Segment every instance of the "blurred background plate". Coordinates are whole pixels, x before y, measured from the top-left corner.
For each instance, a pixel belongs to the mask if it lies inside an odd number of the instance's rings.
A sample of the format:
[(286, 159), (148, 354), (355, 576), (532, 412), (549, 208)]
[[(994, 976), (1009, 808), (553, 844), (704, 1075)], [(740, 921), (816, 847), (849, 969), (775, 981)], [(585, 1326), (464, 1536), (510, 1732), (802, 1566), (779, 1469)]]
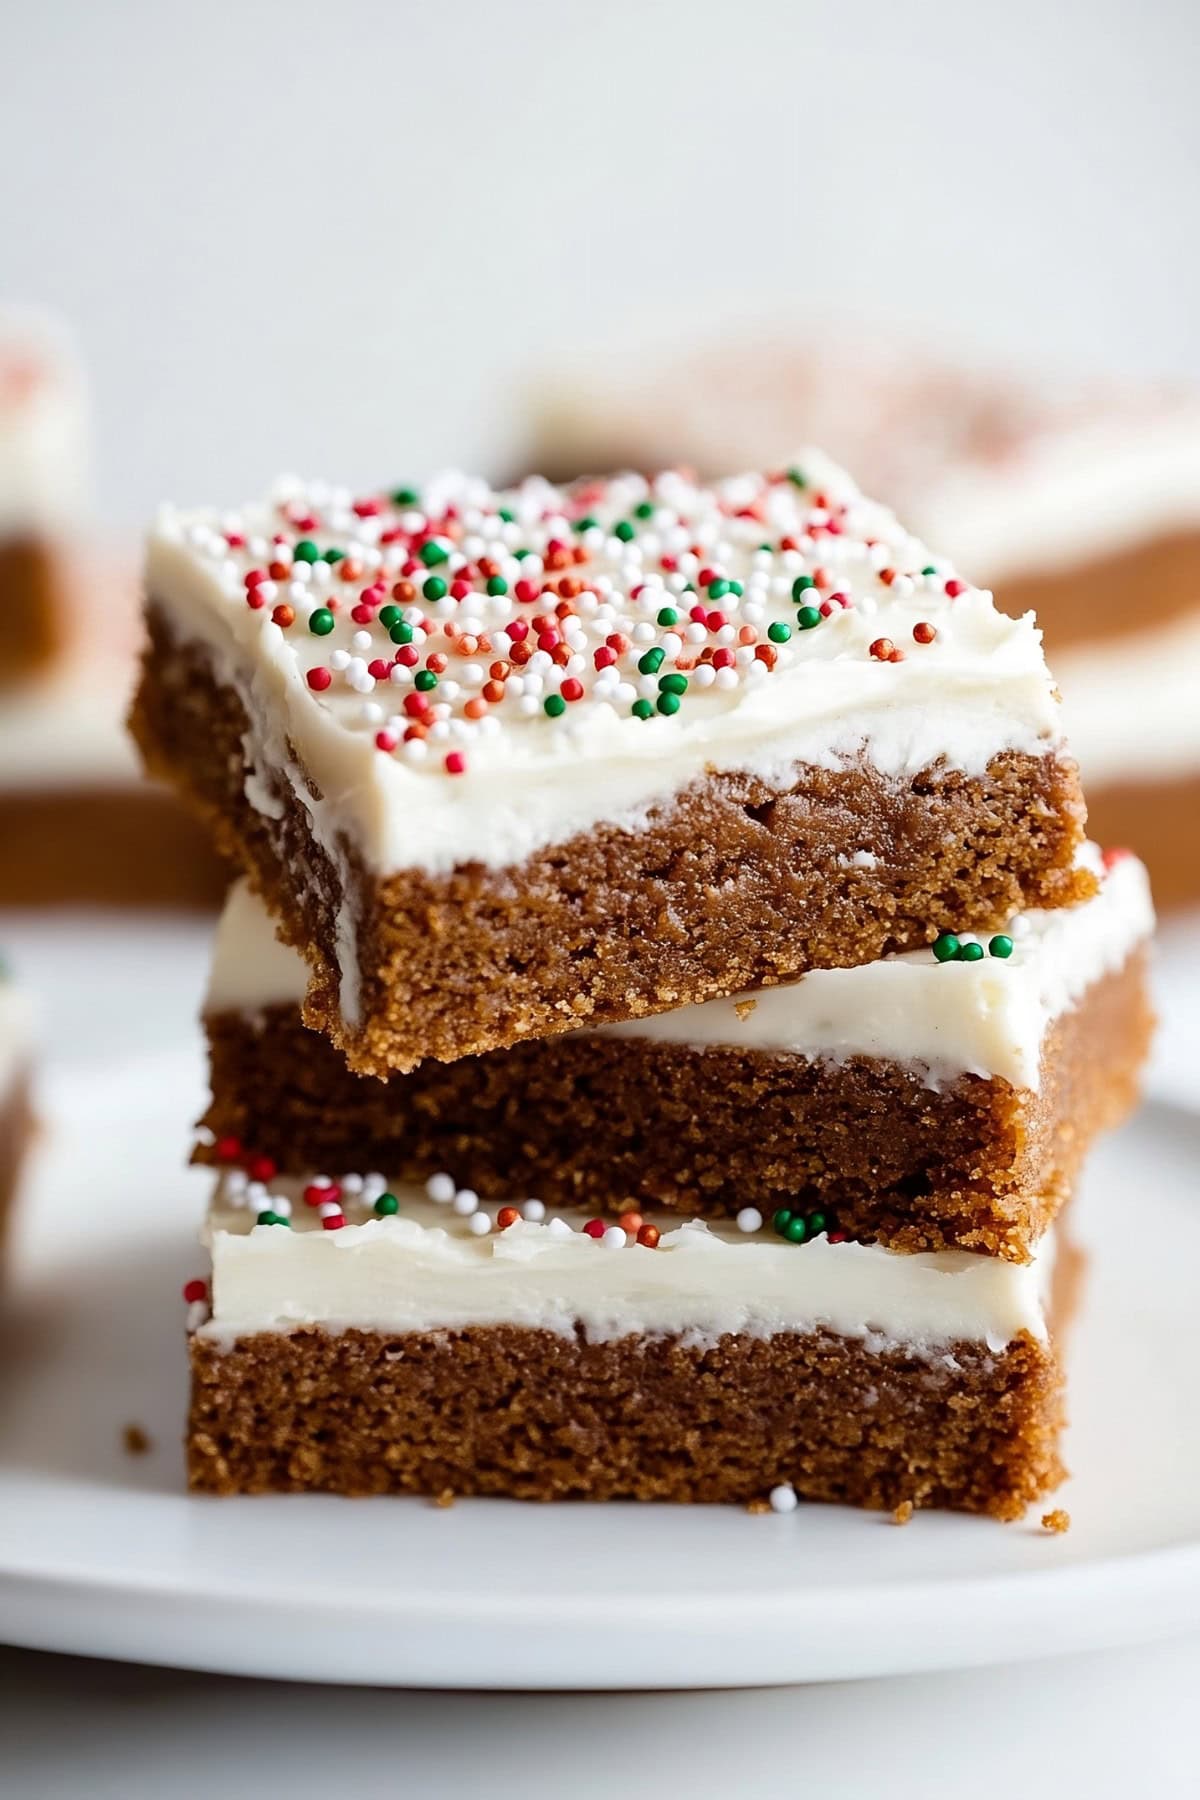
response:
[[(203, 1265), (195, 1244), (205, 1178), (179, 1167), (180, 1147), (203, 1099), (203, 1067), (193, 1018), (209, 939), (202, 924), (80, 926), (69, 918), (9, 922), (13, 958), (43, 996), (47, 1056), (40, 1093), (46, 1128), (10, 1256), (0, 1369), (0, 1636), (15, 1644), (237, 1673), (330, 1681), (507, 1688), (746, 1686), (963, 1666), (1135, 1640), (1187, 1627), (1200, 1615), (1200, 1445), (1189, 1428), (1200, 1400), (1200, 1320), (1193, 1302), (1200, 1219), (1195, 1188), (1200, 1119), (1158, 1104), (1096, 1155), (1076, 1215), (1093, 1267), (1082, 1316), (1073, 1337), (1072, 1481), (1055, 1501), (1072, 1511), (1071, 1532), (1054, 1538), (1038, 1527), (926, 1514), (901, 1531), (886, 1518), (813, 1507), (782, 1518), (728, 1510), (461, 1503), (445, 1511), (420, 1501), (283, 1498), (216, 1501), (184, 1492), (180, 1440), (187, 1391), (180, 1284)], [(150, 1440), (140, 1455), (125, 1445), (130, 1426)]]

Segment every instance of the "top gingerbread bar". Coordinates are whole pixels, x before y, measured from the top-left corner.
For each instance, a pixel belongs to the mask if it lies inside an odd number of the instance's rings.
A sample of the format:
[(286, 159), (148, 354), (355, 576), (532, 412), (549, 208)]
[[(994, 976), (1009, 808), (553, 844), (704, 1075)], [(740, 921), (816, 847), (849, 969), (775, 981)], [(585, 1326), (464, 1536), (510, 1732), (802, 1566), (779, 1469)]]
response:
[(1010, 620), (817, 452), (778, 470), (699, 486), (678, 471), (554, 487), (537, 477), (503, 493), (462, 474), (379, 495), (294, 483), (236, 514), (163, 512), (149, 540), (149, 644), (132, 724), (150, 770), (174, 781), (210, 821), (220, 846), (241, 863), (313, 973), (305, 1018), (338, 1042), (354, 1068), (377, 1074), (791, 979), (815, 966), (850, 966), (933, 940), (945, 923), (986, 931), (1023, 907), (1068, 904), (1091, 890), (1076, 857), (1085, 813), (1033, 618)]

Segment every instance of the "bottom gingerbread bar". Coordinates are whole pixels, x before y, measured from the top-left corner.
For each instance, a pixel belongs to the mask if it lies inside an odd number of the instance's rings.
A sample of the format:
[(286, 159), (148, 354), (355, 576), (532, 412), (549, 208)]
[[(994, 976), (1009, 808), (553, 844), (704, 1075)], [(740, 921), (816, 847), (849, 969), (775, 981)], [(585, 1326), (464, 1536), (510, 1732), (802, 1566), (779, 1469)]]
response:
[(671, 1219), (619, 1226), (503, 1207), (494, 1217), (458, 1194), (451, 1205), (386, 1192), (369, 1177), (363, 1182), (288, 1184), (268, 1198), (220, 1188), (210, 1214), (211, 1301), (193, 1284), (189, 1474), (192, 1488), (223, 1494), (292, 1491), (756, 1503), (780, 1485), (807, 1499), (881, 1508), (940, 1506), (1013, 1518), (1061, 1479), (1062, 1378), (1043, 1303), (1053, 1256), (1048, 1239), (1031, 1265), (951, 1251), (904, 1255), (815, 1233), (804, 1243), (740, 1236), (735, 1225)]

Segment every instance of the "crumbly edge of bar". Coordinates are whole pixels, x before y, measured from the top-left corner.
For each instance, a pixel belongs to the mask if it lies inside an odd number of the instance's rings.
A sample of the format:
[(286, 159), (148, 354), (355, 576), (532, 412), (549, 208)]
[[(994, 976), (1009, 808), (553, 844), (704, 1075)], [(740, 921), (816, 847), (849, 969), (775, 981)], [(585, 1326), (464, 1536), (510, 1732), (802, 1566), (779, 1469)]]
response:
[(706, 1347), (642, 1336), (595, 1344), (537, 1329), (497, 1326), (396, 1336), (359, 1330), (330, 1334), (314, 1328), (250, 1335), (225, 1348), (199, 1333), (191, 1337), (192, 1395), (187, 1447), (189, 1485), (216, 1494), (286, 1491), (490, 1495), (542, 1501), (568, 1499), (751, 1503), (786, 1482), (803, 1498), (872, 1508), (941, 1507), (1013, 1518), (1059, 1483), (1064, 1471), (1057, 1451), (1064, 1406), (1060, 1368), (1053, 1349), (1023, 1332), (1000, 1353), (966, 1341), (934, 1359), (820, 1332), (756, 1338), (729, 1335)]
[[(150, 640), (130, 723), (151, 772), (171, 780), (202, 814), (222, 851), (237, 859), (313, 972), (305, 1018), (336, 1042), (356, 1071), (378, 1075), (407, 1070), (428, 1056), (446, 1061), (592, 1023), (631, 1018), (791, 978), (810, 968), (853, 965), (930, 941), (949, 922), (961, 929), (996, 929), (1022, 907), (1068, 905), (1094, 892), (1094, 877), (1075, 863), (1086, 818), (1075, 764), (1064, 755), (1003, 753), (981, 778), (939, 768), (896, 784), (864, 764), (833, 771), (803, 766), (788, 792), (745, 772), (717, 772), (681, 791), (637, 833), (604, 824), (502, 871), (471, 863), (436, 877), (415, 869), (383, 877), (368, 875), (349, 841), (338, 847), (348, 886), (311, 834), (305, 810), (281, 775), (273, 782), (274, 818), (254, 809), (245, 794), (247, 718), (236, 692), (218, 682), (204, 646), (175, 643), (160, 610), (150, 608)], [(337, 923), (344, 904), (356, 923), (362, 1019), (352, 1031), (340, 1017)], [(865, 850), (873, 860), (867, 868), (851, 860)]]
[(229, 868), (214, 852), (209, 835), (173, 793), (147, 782), (120, 787), (73, 787), (0, 790), (0, 905), (33, 907), (84, 904), (111, 907), (162, 907), (211, 910), (219, 906), (229, 881)]
[[(1145, 984), (1145, 950), (1140, 948), (1120, 970), (1099, 979), (1047, 1035), (1039, 1090), (1015, 1089), (1003, 1080), (962, 1075), (936, 1091), (903, 1065), (859, 1056), (836, 1064), (722, 1047), (702, 1048), (582, 1034), (532, 1042), (451, 1064), (428, 1062), (385, 1083), (357, 1076), (322, 1035), (304, 1028), (295, 1005), (275, 1005), (257, 1014), (222, 1013), (207, 1018), (212, 1099), (202, 1122), (214, 1139), (236, 1138), (248, 1153), (269, 1155), (286, 1175), (382, 1169), (392, 1181), (418, 1182), (443, 1169), (490, 1201), (537, 1196), (549, 1204), (607, 1212), (660, 1207), (683, 1214), (722, 1217), (746, 1207), (821, 1210), (851, 1236), (909, 1252), (959, 1247), (1025, 1261), (1069, 1191), (1091, 1138), (1119, 1121), (1133, 1105), (1152, 1022)], [(214, 1147), (200, 1143), (195, 1160), (214, 1163)]]

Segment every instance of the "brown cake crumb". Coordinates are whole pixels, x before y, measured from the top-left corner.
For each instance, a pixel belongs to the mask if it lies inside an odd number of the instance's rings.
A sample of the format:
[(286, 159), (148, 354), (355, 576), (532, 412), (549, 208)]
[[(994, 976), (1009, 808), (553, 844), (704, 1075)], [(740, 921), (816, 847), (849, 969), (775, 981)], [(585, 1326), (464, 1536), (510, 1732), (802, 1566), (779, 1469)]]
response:
[(152, 1440), (142, 1427), (134, 1422), (123, 1426), (122, 1442), (125, 1453), (132, 1456), (144, 1455), (153, 1447)]
[(434, 1497), (434, 1503), (437, 1508), (444, 1510), (450, 1509), (455, 1505), (457, 1497), (453, 1489), (446, 1488)]
[(907, 1525), (912, 1519), (914, 1512), (914, 1507), (911, 1500), (905, 1500), (894, 1509), (892, 1515), (892, 1523), (898, 1526)]
[(1065, 1509), (1056, 1508), (1042, 1515), (1041, 1522), (1042, 1528), (1051, 1534), (1060, 1535), (1068, 1531), (1071, 1525), (1071, 1516)]

